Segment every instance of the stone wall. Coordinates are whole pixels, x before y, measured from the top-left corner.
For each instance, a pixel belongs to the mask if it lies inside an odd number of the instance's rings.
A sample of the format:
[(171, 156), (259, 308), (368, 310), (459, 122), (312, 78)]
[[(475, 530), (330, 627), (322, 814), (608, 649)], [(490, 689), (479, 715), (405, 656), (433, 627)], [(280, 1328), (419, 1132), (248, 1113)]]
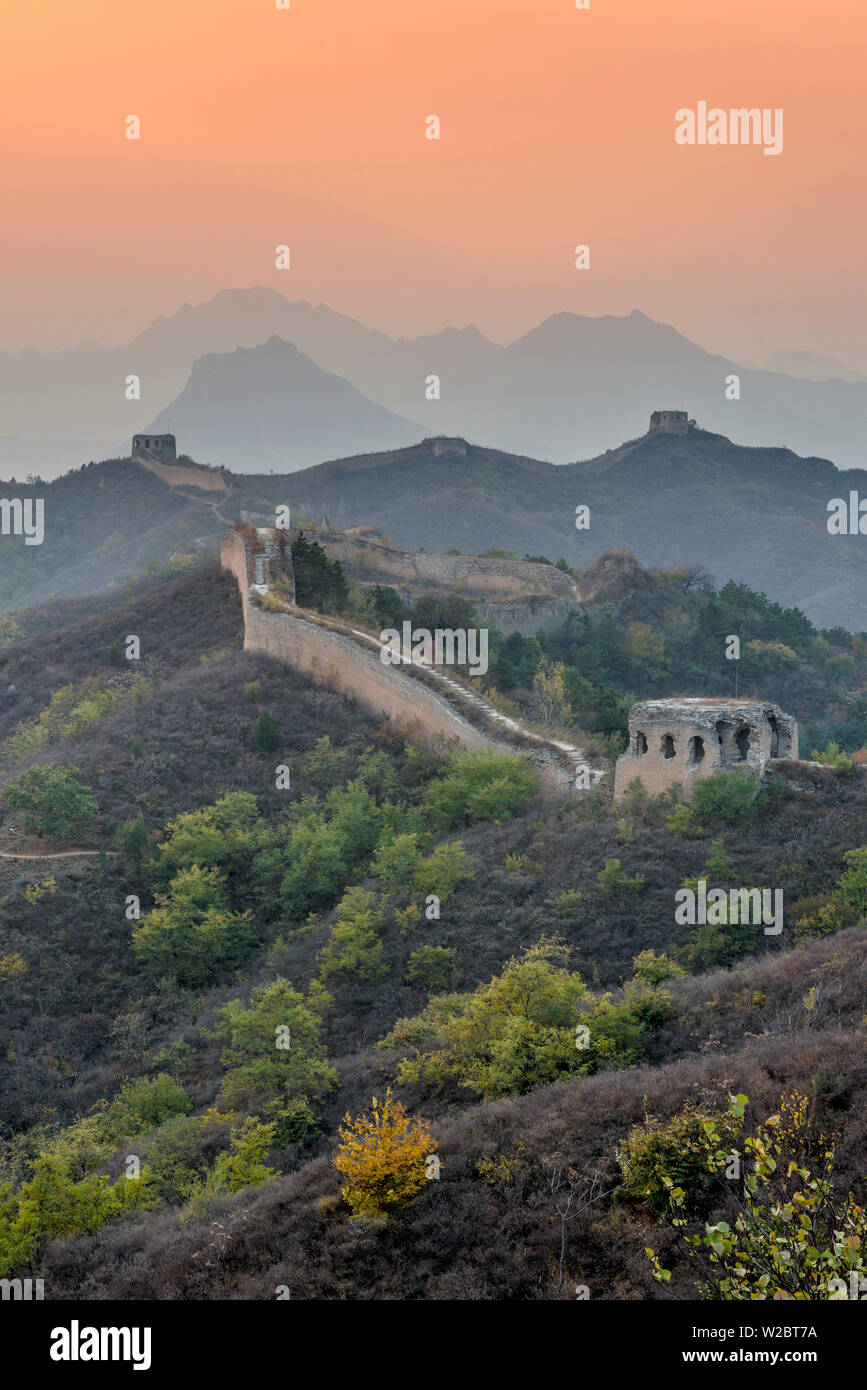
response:
[(241, 595), (244, 614), (245, 650), (265, 653), (346, 694), (374, 712), (409, 725), (417, 725), (426, 738), (456, 740), (466, 747), (482, 749), (490, 742), (425, 685), (380, 662), (379, 655), (356, 644), (352, 639), (290, 614), (265, 612), (251, 600), (249, 591), (253, 578), (253, 565), (242, 537), (235, 531), (228, 531), (222, 540), (221, 564), (235, 576)]
[(337, 558), (357, 582), (382, 583), (414, 593), (458, 589), (464, 598), (495, 603), (523, 602), (530, 599), (558, 598), (568, 604), (575, 604), (575, 586), (572, 577), (552, 565), (503, 559), (488, 559), (463, 555), (454, 556), (401, 550), (343, 531), (320, 528), (306, 533), (309, 539), (318, 541), (332, 557)]
[(490, 623), (506, 636), (516, 632), (524, 635), (552, 631), (560, 627), (575, 609), (575, 604), (568, 600), (557, 598), (530, 598), (523, 602), (499, 603), (475, 601), (474, 606), (480, 621)]
[(203, 491), (224, 494), (229, 491), (222, 470), (216, 469), (195, 468), (183, 465), (162, 463), (139, 456), (135, 460), (138, 465), (153, 473), (169, 486), (178, 487), (190, 487)]
[(762, 771), (774, 759), (798, 760), (798, 724), (775, 704), (751, 700), (685, 698), (638, 702), (629, 714), (629, 748), (616, 762), (614, 793), (615, 801), (622, 798), (630, 782), (637, 778), (647, 792), (654, 796), (679, 783), (688, 799), (697, 780), (734, 767)]

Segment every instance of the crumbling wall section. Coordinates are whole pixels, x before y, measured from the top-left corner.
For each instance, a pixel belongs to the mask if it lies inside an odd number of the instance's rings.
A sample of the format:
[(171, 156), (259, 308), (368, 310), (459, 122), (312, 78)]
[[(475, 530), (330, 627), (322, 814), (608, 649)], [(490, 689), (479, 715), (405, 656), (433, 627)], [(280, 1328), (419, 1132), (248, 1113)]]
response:
[(614, 797), (621, 800), (629, 784), (637, 778), (648, 793), (655, 796), (678, 783), (688, 799), (697, 780), (734, 767), (763, 772), (769, 762), (779, 759), (798, 760), (797, 722), (774, 704), (760, 701), (682, 698), (640, 702), (633, 706), (629, 717), (629, 747), (616, 763)]

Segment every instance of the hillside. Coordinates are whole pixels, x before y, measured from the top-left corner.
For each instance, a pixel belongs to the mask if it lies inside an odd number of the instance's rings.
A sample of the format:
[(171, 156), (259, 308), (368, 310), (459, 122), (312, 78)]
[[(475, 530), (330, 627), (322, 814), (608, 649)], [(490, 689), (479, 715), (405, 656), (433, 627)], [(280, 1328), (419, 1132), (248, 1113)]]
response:
[[(821, 626), (843, 625), (861, 631), (867, 606), (867, 551), (860, 536), (829, 536), (827, 503), (855, 489), (867, 498), (867, 470), (840, 473), (828, 459), (802, 458), (786, 449), (744, 447), (700, 428), (685, 436), (644, 436), (589, 461), (560, 467), (478, 445), (434, 457), (429, 442), (394, 452), (329, 462), (294, 476), (289, 487), (264, 477), (244, 480), (244, 486), (274, 502), (291, 500), (295, 514), (343, 528), (369, 521), (401, 548), (443, 551), (453, 547), (476, 554), (491, 547), (564, 559), (581, 570), (609, 550), (626, 547), (646, 566), (704, 565), (719, 583), (731, 578), (772, 595), (779, 602), (800, 607)], [(590, 506), (590, 529), (575, 530), (576, 505)]]
[[(1, 848), (14, 852), (9, 784), (29, 765), (75, 771), (97, 804), (84, 836), (103, 856), (57, 861), (0, 859), (3, 1117), (0, 1176), (25, 1195), (37, 1174), (60, 1214), (94, 1198), (99, 1173), (123, 1195), (55, 1229), (46, 1206), (36, 1246), (13, 1213), (0, 1223), (0, 1278), (15, 1270), (44, 1276), (55, 1298), (270, 1298), (285, 1284), (294, 1298), (568, 1299), (584, 1283), (595, 1300), (695, 1297), (697, 1273), (650, 1197), (633, 1186), (618, 1146), (652, 1117), (664, 1132), (692, 1107), (721, 1115), (729, 1092), (748, 1096), (743, 1135), (752, 1134), (791, 1091), (805, 1095), (811, 1129), (837, 1132), (833, 1199), (864, 1198), (867, 937), (863, 934), (866, 776), (792, 764), (751, 803), (672, 818), (675, 802), (635, 797), (614, 808), (604, 787), (586, 798), (541, 797), (520, 772), (525, 763), (432, 747), (267, 657), (241, 652), (241, 604), (232, 578), (206, 564), (193, 573), (133, 587), (127, 596), (65, 601), (26, 610), (19, 639), (4, 649), (4, 676), (18, 695), (0, 705)], [(333, 1165), (343, 1115), (358, 1114), (390, 1088), (437, 1140), (441, 1172), (387, 1219), (353, 1219)], [(675, 922), (672, 893), (685, 878), (783, 888), (785, 929), (770, 937), (751, 927), (697, 928)], [(597, 1201), (568, 1225), (562, 1262), (553, 1175), (605, 1173)], [(686, 1168), (693, 1222), (728, 1215), (726, 1191)], [(448, 1031), (474, 991), (491, 989), (469, 1036)], [(140, 1157), (146, 1182), (138, 1198), (122, 1174), (129, 1153)], [(657, 1248), (672, 1273), (671, 1290), (654, 1280), (645, 1247)], [(130, 631), (142, 639), (135, 666), (111, 654)], [(618, 584), (609, 567), (589, 580), (601, 599)], [(575, 1018), (589, 1022), (590, 1051), (575, 1050)], [(291, 767), (291, 788), (275, 787), (276, 763)], [(205, 921), (209, 927), (191, 951), (185, 931)], [(422, 915), (427, 893), (440, 898), (440, 917)], [(274, 1052), (281, 1025), (291, 1027), (291, 1047)], [(140, 919), (124, 914), (129, 892), (140, 897)], [(277, 730), (272, 740), (258, 734), (265, 713)]]
[(28, 546), (16, 535), (0, 536), (0, 613), (55, 598), (97, 594), (151, 569), (166, 568), (175, 552), (190, 556), (215, 550), (225, 523), (205, 497), (185, 496), (127, 459), (117, 459), (77, 469), (48, 484), (16, 484), (14, 497), (42, 499), (45, 503), (45, 540), (41, 546)]

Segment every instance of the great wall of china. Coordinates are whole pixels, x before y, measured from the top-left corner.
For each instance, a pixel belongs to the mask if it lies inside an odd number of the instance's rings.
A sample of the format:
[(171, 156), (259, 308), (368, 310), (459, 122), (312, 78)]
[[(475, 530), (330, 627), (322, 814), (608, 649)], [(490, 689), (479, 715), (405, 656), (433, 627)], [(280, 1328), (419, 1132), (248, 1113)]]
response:
[(242, 598), (245, 650), (265, 653), (309, 675), (314, 680), (333, 686), (373, 711), (407, 727), (416, 727), (428, 738), (456, 741), (466, 748), (503, 747), (526, 754), (535, 763), (546, 786), (560, 791), (585, 791), (595, 786), (605, 769), (589, 767), (582, 748), (540, 734), (496, 709), (491, 703), (440, 668), (407, 659), (401, 670), (381, 662), (381, 640), (340, 620), (314, 615), (287, 601), (281, 611), (265, 611), (258, 600), (281, 574), (289, 577), (274, 528), (258, 528), (255, 547), (235, 528), (226, 532), (221, 545), (221, 566), (234, 575)]

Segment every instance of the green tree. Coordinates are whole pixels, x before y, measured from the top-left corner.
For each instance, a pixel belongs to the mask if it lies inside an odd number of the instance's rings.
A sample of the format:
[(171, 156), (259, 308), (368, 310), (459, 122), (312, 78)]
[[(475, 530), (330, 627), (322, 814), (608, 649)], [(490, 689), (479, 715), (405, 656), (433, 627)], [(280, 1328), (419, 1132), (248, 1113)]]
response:
[(173, 976), (184, 986), (198, 987), (210, 980), (220, 970), (237, 965), (253, 945), (256, 934), (249, 911), (237, 914), (228, 908), (225, 883), (217, 869), (205, 870), (196, 865), (180, 872), (170, 882), (168, 895), (156, 895), (157, 905), (134, 925), (131, 941), (132, 951), (140, 967), (153, 977)]
[(148, 833), (146, 825), (141, 817), (125, 821), (117, 830), (115, 836), (115, 843), (119, 851), (126, 857), (136, 862), (140, 862), (144, 853), (148, 839)]
[(264, 711), (258, 719), (255, 729), (255, 741), (258, 748), (264, 751), (270, 751), (277, 748), (281, 739), (280, 728), (273, 716), (268, 711)]
[(256, 798), (251, 792), (236, 791), (222, 796), (215, 804), (180, 816), (165, 826), (151, 867), (154, 880), (165, 884), (182, 870), (217, 868), (236, 900), (249, 896), (248, 883), (256, 855), (271, 837), (267, 824), (260, 815)]
[(374, 895), (359, 887), (352, 887), (347, 890), (337, 909), (337, 920), (332, 930), (328, 944), (319, 955), (319, 974), (323, 981), (344, 981), (354, 979), (373, 980), (383, 977), (389, 969), (382, 961), (383, 946), (377, 934), (384, 925), (384, 916)]
[(311, 987), (306, 998), (286, 979), (279, 977), (253, 992), (249, 1005), (234, 999), (221, 1010), (214, 1036), (222, 1046), (221, 1059), (225, 1074), (220, 1097), (226, 1104), (265, 1114), (275, 1124), (277, 1137), (282, 1144), (304, 1138), (318, 1127), (318, 1102), (338, 1085), (338, 1075), (327, 1062), (325, 1048), (321, 1041), (322, 1016), (332, 1002), (322, 989)]
[(844, 854), (843, 859), (848, 867), (839, 880), (835, 893), (842, 901), (854, 908), (862, 915), (867, 914), (867, 847), (859, 847)]
[(437, 828), (445, 829), (487, 821), (501, 822), (509, 820), (524, 810), (538, 791), (538, 779), (531, 765), (526, 759), (493, 749), (480, 751), (464, 750), (453, 755), (448, 761), (442, 775), (436, 777), (427, 787), (423, 804), (430, 821)]
[(476, 873), (473, 863), (460, 841), (449, 841), (438, 846), (431, 855), (419, 861), (414, 871), (413, 884), (416, 891), (423, 894), (435, 894), (443, 904), (450, 899), (461, 885), (474, 881)]
[(414, 873), (422, 858), (422, 851), (419, 844), (420, 836), (416, 833), (404, 833), (378, 846), (372, 861), (370, 869), (371, 874), (394, 892), (406, 891), (412, 884)]
[(457, 976), (456, 951), (442, 946), (426, 944), (411, 953), (408, 962), (406, 981), (411, 984), (418, 983), (431, 995), (443, 994), (454, 983)]
[(578, 1070), (583, 1060), (575, 1042), (576, 1003), (588, 994), (582, 979), (564, 968), (569, 948), (556, 938), (544, 939), (509, 962), (500, 974), (470, 993), (441, 995), (431, 1000), (418, 1017), (400, 1020), (378, 1046), (383, 1049), (397, 1048), (410, 1054), (399, 1065), (398, 1080), (437, 1089), (450, 1079), (486, 1098), (518, 1094)]
[(248, 1117), (243, 1124), (232, 1131), (229, 1150), (218, 1155), (211, 1169), (202, 1180), (192, 1182), (188, 1188), (189, 1200), (181, 1219), (187, 1220), (207, 1214), (215, 1200), (240, 1191), (248, 1187), (262, 1185), (276, 1175), (277, 1170), (267, 1166), (265, 1159), (275, 1137), (275, 1124), (265, 1124), (253, 1117)]
[(35, 1161), (32, 1177), (15, 1194), (9, 1184), (0, 1185), (0, 1277), (7, 1277), (17, 1269), (38, 1258), (43, 1242), (54, 1236), (82, 1233), (92, 1235), (127, 1210), (148, 1208), (157, 1200), (150, 1188), (150, 1172), (144, 1167), (138, 1179), (119, 1178), (113, 1185), (107, 1177), (90, 1174), (79, 1181), (72, 1179), (68, 1162), (58, 1155), (43, 1154)]
[(25, 826), (39, 835), (46, 835), (56, 839), (66, 839), (83, 833), (92, 821), (97, 809), (97, 804), (89, 788), (77, 780), (78, 767), (49, 766), (30, 768), (3, 788), (3, 797), (10, 806), (22, 812)]
[(338, 560), (329, 558), (321, 545), (315, 541), (308, 541), (301, 530), (292, 545), (292, 555), (296, 592), (296, 601), (298, 605), (329, 613), (340, 613), (348, 601), (349, 587), (343, 567)]

